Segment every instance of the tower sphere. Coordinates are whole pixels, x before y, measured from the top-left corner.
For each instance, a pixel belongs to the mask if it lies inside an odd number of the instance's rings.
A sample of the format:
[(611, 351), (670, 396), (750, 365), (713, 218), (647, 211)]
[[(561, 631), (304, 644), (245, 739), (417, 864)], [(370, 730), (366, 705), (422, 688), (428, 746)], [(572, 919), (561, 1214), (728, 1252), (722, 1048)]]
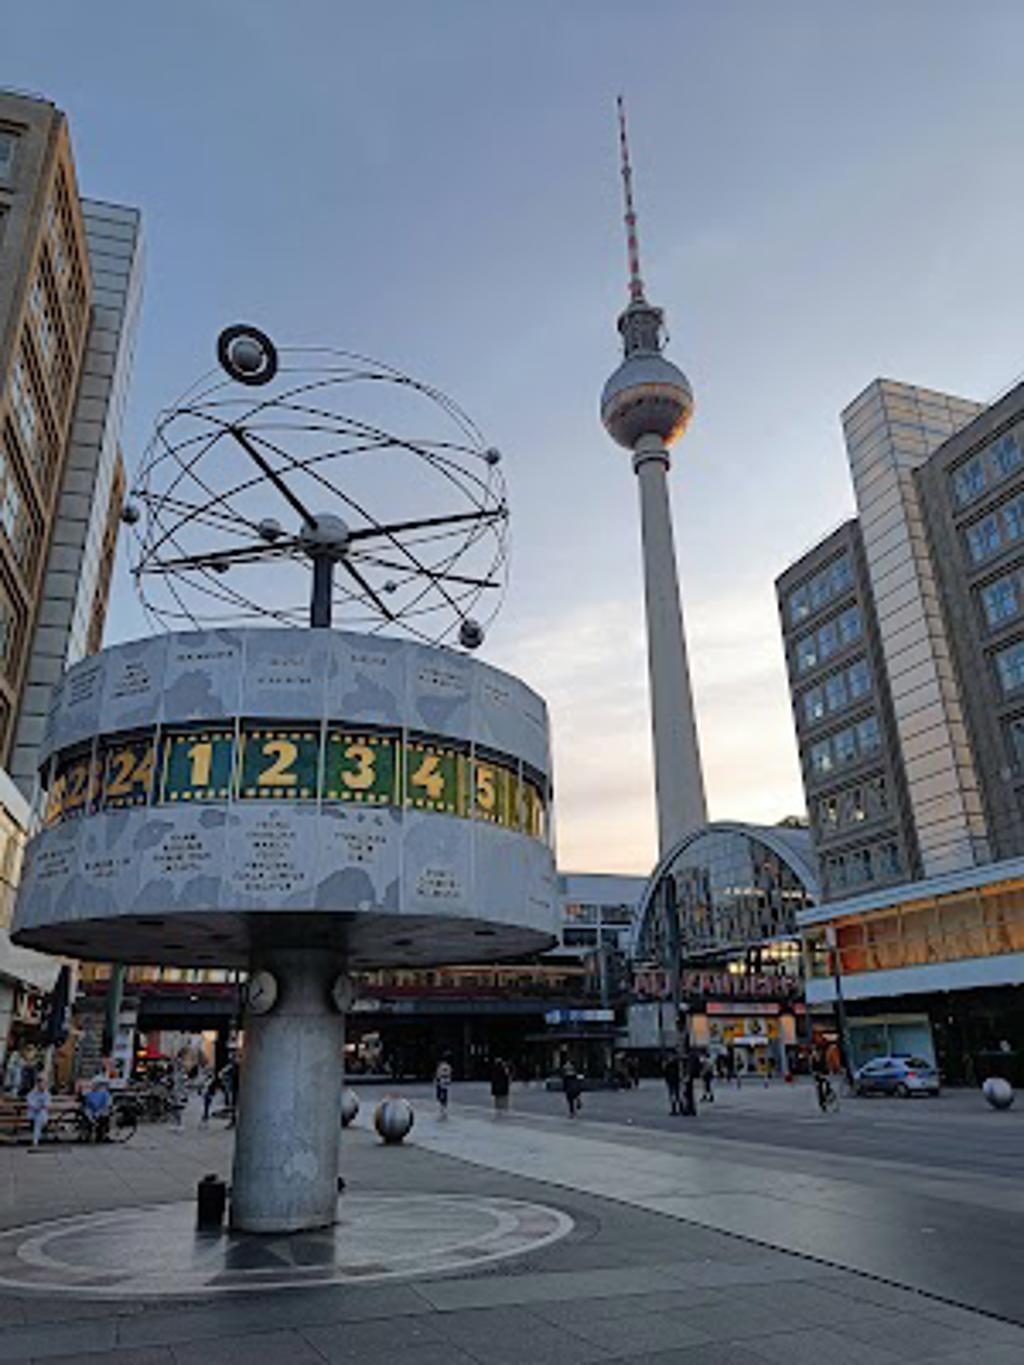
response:
[(605, 428), (618, 444), (632, 451), (642, 436), (656, 435), (667, 445), (672, 444), (685, 430), (693, 410), (693, 394), (687, 378), (677, 366), (656, 352), (644, 351), (627, 356), (605, 384), (601, 401), (601, 416)]

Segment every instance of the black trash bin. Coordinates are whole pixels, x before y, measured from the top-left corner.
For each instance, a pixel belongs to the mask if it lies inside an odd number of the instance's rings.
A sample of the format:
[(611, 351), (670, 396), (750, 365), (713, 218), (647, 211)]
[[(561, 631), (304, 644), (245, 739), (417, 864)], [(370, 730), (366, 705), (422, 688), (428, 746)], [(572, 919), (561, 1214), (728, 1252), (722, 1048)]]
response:
[(226, 1183), (215, 1174), (208, 1174), (199, 1181), (197, 1188), (197, 1228), (207, 1230), (219, 1230), (222, 1225), (226, 1208), (227, 1192)]

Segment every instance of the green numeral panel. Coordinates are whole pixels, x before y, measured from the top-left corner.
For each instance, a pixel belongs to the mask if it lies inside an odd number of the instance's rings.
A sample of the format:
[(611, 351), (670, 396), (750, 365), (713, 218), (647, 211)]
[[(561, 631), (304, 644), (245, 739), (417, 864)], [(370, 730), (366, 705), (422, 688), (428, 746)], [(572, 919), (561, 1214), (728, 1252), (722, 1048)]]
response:
[(238, 795), (242, 799), (315, 800), (318, 796), (320, 735), (318, 730), (309, 728), (259, 728), (246, 732), (242, 738), (241, 770)]
[(226, 800), (230, 793), (234, 752), (234, 736), (232, 731), (206, 729), (168, 735), (164, 741), (162, 800), (169, 803), (187, 801), (213, 801)]
[(460, 815), (468, 814), (465, 785), (466, 758), (461, 752), (447, 746), (410, 740), (404, 747), (404, 782), (405, 804), (414, 808)]
[(473, 764), (473, 813), (475, 818), (498, 824), (507, 828), (518, 828), (517, 789), (518, 784), (516, 774), (503, 765), (491, 760), (477, 758)]
[(147, 804), (152, 786), (155, 767), (155, 743), (153, 738), (121, 741), (106, 749), (104, 757), (102, 804), (104, 808), (118, 808)]
[(325, 800), (388, 805), (398, 805), (398, 741), (392, 737), (341, 730), (332, 730), (328, 733), (325, 760), (325, 777), (324, 796)]

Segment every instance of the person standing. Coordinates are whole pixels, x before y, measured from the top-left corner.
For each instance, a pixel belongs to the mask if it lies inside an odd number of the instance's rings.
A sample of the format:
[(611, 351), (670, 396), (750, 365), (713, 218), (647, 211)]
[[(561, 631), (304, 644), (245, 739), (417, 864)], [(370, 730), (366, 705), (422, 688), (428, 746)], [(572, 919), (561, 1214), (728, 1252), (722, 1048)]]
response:
[(574, 1118), (578, 1112), (581, 1106), (582, 1081), (572, 1062), (567, 1060), (562, 1069), (562, 1084), (570, 1118)]
[(32, 1088), (26, 1096), (26, 1106), (32, 1129), (32, 1147), (38, 1147), (44, 1130), (48, 1122), (51, 1097), (44, 1075), (39, 1073)]
[(496, 1115), (508, 1111), (511, 1078), (508, 1066), (501, 1057), (495, 1059), (492, 1066), (490, 1087)]
[(681, 1111), (681, 1098), (680, 1094), (681, 1082), (681, 1067), (678, 1055), (670, 1052), (666, 1056), (662, 1068), (670, 1105), (670, 1115), (679, 1115)]
[(447, 1118), (451, 1083), (452, 1079), (452, 1066), (446, 1054), (438, 1064), (435, 1074), (435, 1093), (439, 1107), (439, 1116), (442, 1120)]
[(714, 1068), (709, 1054), (705, 1054), (702, 1060), (701, 1071), (703, 1086), (701, 1097), (701, 1102), (714, 1102), (713, 1086)]

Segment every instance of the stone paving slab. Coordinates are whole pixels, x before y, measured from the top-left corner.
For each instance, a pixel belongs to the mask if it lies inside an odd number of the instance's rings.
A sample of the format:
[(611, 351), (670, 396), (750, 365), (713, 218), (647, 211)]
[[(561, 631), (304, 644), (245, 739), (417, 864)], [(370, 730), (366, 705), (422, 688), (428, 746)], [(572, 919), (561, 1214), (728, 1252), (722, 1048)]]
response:
[[(365, 1132), (349, 1132), (344, 1141), (343, 1169), (353, 1192), (449, 1193), (531, 1201), (561, 1209), (575, 1221), (563, 1241), (483, 1270), (375, 1286), (355, 1285), (292, 1290), (245, 1299), (201, 1296), (185, 1302), (126, 1303), (0, 1295), (0, 1361), (60, 1365), (307, 1365), (313, 1361), (424, 1365), (581, 1365), (608, 1360), (640, 1365), (861, 1365), (1011, 1365), (1024, 1361), (1024, 1332), (1013, 1325), (845, 1270), (753, 1244), (748, 1240), (606, 1197), (607, 1190), (575, 1187), (564, 1179), (547, 1183), (516, 1171), (495, 1169), (418, 1145), (384, 1149)], [(17, 1151), (0, 1151), (0, 1226), (15, 1227), (29, 1220), (154, 1202), (154, 1188), (167, 1200), (187, 1197), (202, 1173), (229, 1170), (231, 1134), (192, 1126), (179, 1136), (166, 1129), (143, 1130), (125, 1149), (73, 1149), (36, 1159)], [(535, 1172), (551, 1157), (544, 1134), (530, 1133), (526, 1147)], [(592, 1150), (583, 1132), (576, 1147), (577, 1186), (588, 1182)]]

